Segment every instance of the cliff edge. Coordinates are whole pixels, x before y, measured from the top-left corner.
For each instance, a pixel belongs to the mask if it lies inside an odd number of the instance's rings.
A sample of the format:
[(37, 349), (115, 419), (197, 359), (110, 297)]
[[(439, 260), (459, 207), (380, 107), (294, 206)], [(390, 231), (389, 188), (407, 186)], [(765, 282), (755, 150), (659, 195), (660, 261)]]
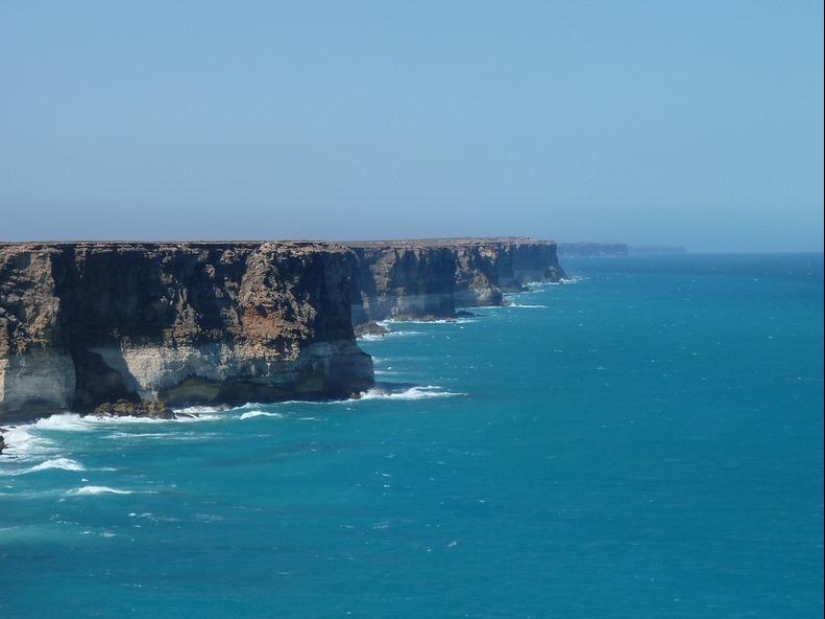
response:
[(527, 281), (560, 281), (564, 274), (558, 262), (556, 242), (515, 237), (486, 239), (441, 239), (334, 244), (309, 242), (145, 243), (44, 243), (0, 244), (0, 419), (35, 416), (62, 410), (147, 414), (172, 414), (166, 407), (347, 397), (374, 386), (372, 359), (356, 346), (353, 326), (380, 320), (452, 318), (458, 307), (501, 305), (505, 293), (521, 290)]
[(89, 411), (96, 409), (141, 410), (196, 404), (223, 404), (345, 397), (373, 386), (372, 359), (356, 346), (351, 320), (350, 293), (350, 251), (340, 246), (315, 243), (94, 243), (30, 244), (0, 245), (0, 418), (33, 416), (66, 409)]
[(504, 293), (522, 290), (525, 283), (534, 281), (559, 282), (565, 275), (558, 261), (556, 242), (522, 237), (502, 238), (463, 238), (347, 243), (354, 253), (351, 257), (351, 299), (354, 325), (391, 318), (401, 320), (428, 318), (449, 318), (455, 316), (457, 307), (502, 305)]

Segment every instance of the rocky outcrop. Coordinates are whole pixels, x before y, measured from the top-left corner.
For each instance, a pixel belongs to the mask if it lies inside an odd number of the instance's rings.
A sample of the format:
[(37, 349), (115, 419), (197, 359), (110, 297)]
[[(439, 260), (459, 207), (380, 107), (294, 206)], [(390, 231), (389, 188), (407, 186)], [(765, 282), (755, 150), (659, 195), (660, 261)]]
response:
[(30, 416), (62, 409), (100, 412), (109, 406), (120, 415), (132, 405), (135, 411), (159, 411), (169, 406), (277, 401), (292, 398), (313, 399), (346, 397), (373, 385), (372, 360), (356, 346), (351, 321), (350, 292), (351, 251), (339, 246), (313, 243), (173, 243), (169, 244), (81, 243), (0, 245), (0, 417)]
[(354, 325), (389, 318), (398, 320), (455, 317), (457, 307), (496, 305), (503, 303), (503, 293), (521, 290), (527, 281), (559, 281), (564, 274), (558, 262), (555, 242), (520, 238), (494, 239), (445, 239), (351, 243), (351, 294)]

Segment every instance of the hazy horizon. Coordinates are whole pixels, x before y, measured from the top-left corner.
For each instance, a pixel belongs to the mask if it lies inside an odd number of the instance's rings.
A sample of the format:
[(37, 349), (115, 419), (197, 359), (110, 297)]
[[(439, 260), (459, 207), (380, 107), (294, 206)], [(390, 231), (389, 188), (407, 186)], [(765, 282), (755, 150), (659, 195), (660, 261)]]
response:
[(302, 239), (339, 241), (445, 237), (526, 236), (564, 241), (684, 246), (690, 252), (823, 252), (823, 6), (808, 0), (792, 3), (737, 1), (720, 3), (592, 3), (564, 2), (383, 4), (186, 2), (160, 3), (37, 2), (8, 3), (0, 7), (0, 181), (0, 241)]

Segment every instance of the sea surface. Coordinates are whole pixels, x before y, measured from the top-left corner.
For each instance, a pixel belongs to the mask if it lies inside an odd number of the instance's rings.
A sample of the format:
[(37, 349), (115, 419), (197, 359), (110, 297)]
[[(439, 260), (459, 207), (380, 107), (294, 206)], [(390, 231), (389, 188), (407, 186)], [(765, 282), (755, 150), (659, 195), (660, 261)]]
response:
[(171, 618), (634, 618), (811, 618), (823, 616), (823, 255), (689, 255), (567, 259), (563, 265), (576, 280), (513, 295), (511, 307), (473, 309), (477, 316), (454, 323), (390, 323), (391, 335), (362, 343), (374, 358), (380, 387), (359, 401), (249, 405), (231, 410), (194, 409), (200, 417), (175, 421), (94, 420), (63, 414), (3, 432), (11, 447), (0, 459), (0, 618), (122, 617)]

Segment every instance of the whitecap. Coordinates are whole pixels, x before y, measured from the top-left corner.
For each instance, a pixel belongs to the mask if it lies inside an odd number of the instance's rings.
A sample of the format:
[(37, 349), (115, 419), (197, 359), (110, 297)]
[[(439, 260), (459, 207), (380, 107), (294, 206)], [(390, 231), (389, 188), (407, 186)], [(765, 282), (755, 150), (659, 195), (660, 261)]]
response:
[(272, 412), (267, 412), (258, 410), (254, 410), (241, 414), (240, 419), (243, 420), (259, 417), (271, 417), (282, 418), (284, 415), (280, 413)]
[(87, 419), (76, 413), (62, 413), (43, 418), (38, 420), (33, 424), (34, 428), (41, 430), (66, 431), (88, 431), (90, 428)]
[(61, 458), (50, 459), (43, 462), (30, 468), (27, 472), (35, 472), (53, 469), (57, 469), (69, 471), (85, 471), (86, 467), (74, 460), (67, 458), (59, 457)]
[[(418, 325), (441, 324), (449, 324), (451, 325), (478, 322), (475, 318), (457, 317), (455, 318), (438, 319), (428, 320), (412, 319), (408, 320), (398, 321), (394, 324), (409, 324)], [(402, 331), (390, 331), (389, 334), (398, 333), (402, 333)], [(410, 332), (414, 334), (419, 332)]]
[(190, 406), (178, 409), (172, 409), (176, 413), (182, 413), (192, 415), (209, 414), (218, 413), (223, 409), (209, 406)]
[(88, 416), (82, 418), (82, 423), (87, 424), (85, 429), (91, 429), (102, 426), (125, 425), (162, 424), (193, 423), (197, 423), (217, 420), (222, 417), (222, 413), (209, 409), (215, 412), (186, 412), (187, 409), (176, 411), (182, 414), (175, 418), (153, 418), (141, 416)]
[(360, 400), (390, 399), (391, 400), (416, 400), (438, 398), (466, 396), (468, 394), (445, 391), (440, 387), (429, 385), (427, 386), (416, 386), (400, 391), (388, 391), (378, 388), (374, 388), (369, 390), (361, 396)]
[(85, 486), (68, 491), (66, 494), (70, 496), (93, 496), (106, 494), (127, 495), (134, 493), (132, 491), (113, 488), (106, 486)]
[(35, 424), (26, 424), (28, 425), (17, 426), (6, 429), (3, 433), (6, 445), (4, 455), (12, 456), (17, 459), (27, 460), (34, 456), (42, 456), (52, 454), (56, 451), (54, 441), (47, 438), (35, 435), (31, 431)]
[(547, 307), (546, 305), (534, 304), (526, 304), (512, 303), (506, 306), (507, 308), (522, 309), (546, 309)]

